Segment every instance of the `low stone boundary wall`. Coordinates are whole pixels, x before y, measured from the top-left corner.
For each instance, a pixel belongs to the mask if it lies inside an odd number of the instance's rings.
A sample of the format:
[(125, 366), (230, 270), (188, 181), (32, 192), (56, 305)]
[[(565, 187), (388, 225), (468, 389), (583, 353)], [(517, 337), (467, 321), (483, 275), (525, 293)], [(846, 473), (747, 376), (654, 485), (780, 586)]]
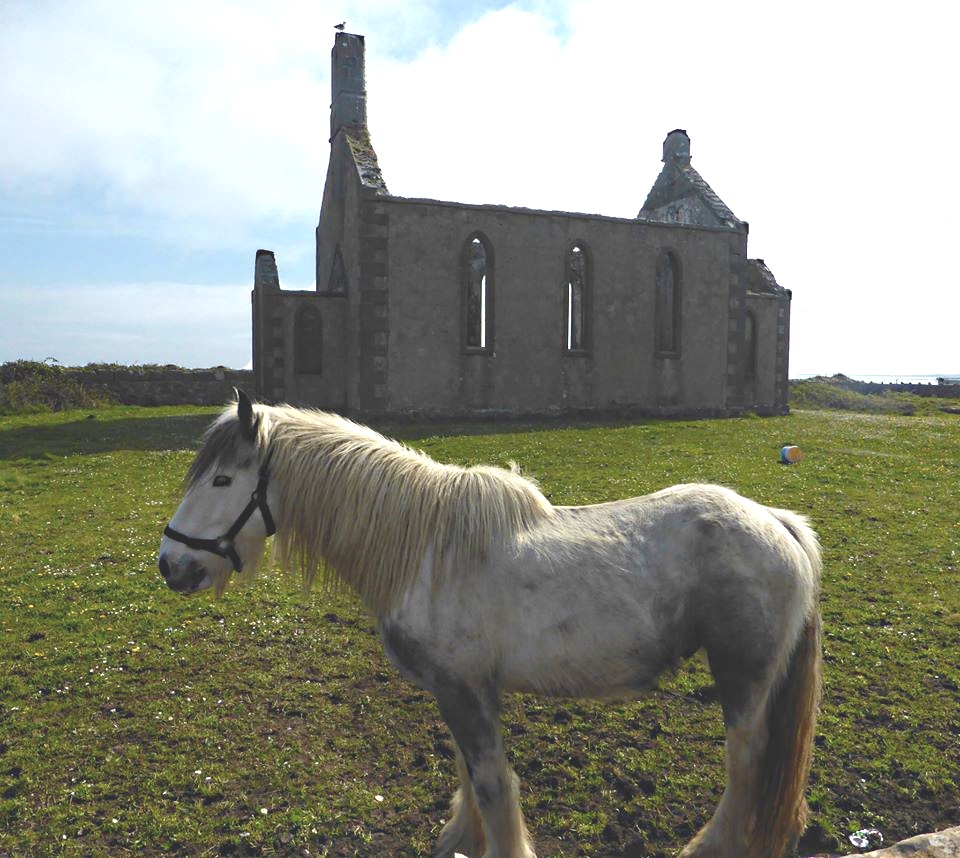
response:
[(955, 384), (945, 385), (938, 384), (865, 382), (853, 379), (845, 379), (841, 381), (833, 379), (827, 379), (832, 383), (849, 390), (864, 394), (881, 394), (886, 392), (899, 393), (909, 393), (921, 396), (932, 397), (960, 398), (960, 385)]
[(88, 389), (110, 391), (121, 404), (144, 405), (172, 405), (179, 404), (218, 405), (226, 403), (232, 396), (234, 386), (252, 392), (254, 385), (253, 371), (217, 367), (202, 369), (190, 369), (174, 366), (94, 366), (64, 368), (64, 373)]

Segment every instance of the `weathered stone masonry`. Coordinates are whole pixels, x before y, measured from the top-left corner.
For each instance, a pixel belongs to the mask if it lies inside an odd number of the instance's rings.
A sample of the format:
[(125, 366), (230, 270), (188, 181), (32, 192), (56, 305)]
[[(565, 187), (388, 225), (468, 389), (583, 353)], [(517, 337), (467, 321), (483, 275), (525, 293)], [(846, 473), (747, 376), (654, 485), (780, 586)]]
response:
[(113, 395), (122, 404), (153, 406), (179, 404), (222, 405), (233, 399), (233, 388), (249, 389), (253, 381), (251, 371), (218, 367), (203, 369), (188, 369), (175, 366), (139, 366), (89, 365), (85, 367), (63, 368), (66, 375), (91, 391), (105, 391)]
[(324, 407), (356, 415), (506, 415), (576, 413), (690, 414), (783, 413), (787, 408), (790, 292), (780, 287), (763, 261), (747, 258), (748, 225), (735, 216), (691, 165), (689, 136), (682, 130), (671, 131), (663, 144), (663, 169), (635, 219), (397, 197), (388, 192), (367, 130), (363, 36), (340, 32), (333, 45), (330, 156), (316, 241), (317, 290), (281, 291), (274, 254), (258, 250), (253, 295), (254, 373), (260, 398)]

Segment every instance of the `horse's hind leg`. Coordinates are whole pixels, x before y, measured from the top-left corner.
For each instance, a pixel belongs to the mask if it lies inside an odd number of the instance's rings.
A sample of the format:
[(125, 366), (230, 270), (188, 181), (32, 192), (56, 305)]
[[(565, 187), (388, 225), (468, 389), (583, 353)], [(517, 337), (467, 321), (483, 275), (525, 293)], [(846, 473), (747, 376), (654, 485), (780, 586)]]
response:
[[(463, 764), (482, 823), (482, 833), (486, 847), (483, 858), (536, 858), (519, 806), (519, 781), (507, 763), (503, 748), (495, 696), (479, 693), (466, 686), (454, 684), (436, 691), (441, 713), (451, 730), (462, 754)], [(461, 808), (469, 796), (465, 786), (460, 793)], [(479, 855), (467, 853), (472, 858), (481, 858)]]
[(455, 794), (451, 806), (451, 818), (443, 828), (433, 853), (434, 858), (450, 858), (458, 852), (471, 857), (482, 855), (485, 844), (482, 821), (465, 760), (458, 747), (456, 757), (460, 785)]
[(820, 616), (813, 610), (795, 640), (770, 638), (773, 645), (735, 651), (727, 644), (708, 648), (711, 666), (716, 679), (726, 727), (727, 786), (714, 816), (681, 854), (685, 858), (780, 858), (794, 847), (806, 824), (807, 810), (804, 794), (809, 772), (820, 687)]
[(743, 717), (730, 724), (725, 710), (726, 732), (726, 765), (727, 783), (719, 804), (712, 817), (680, 854), (680, 858), (738, 858), (750, 854), (748, 841), (755, 811), (757, 776), (760, 760), (766, 745), (766, 733), (762, 707), (758, 707), (751, 717)]

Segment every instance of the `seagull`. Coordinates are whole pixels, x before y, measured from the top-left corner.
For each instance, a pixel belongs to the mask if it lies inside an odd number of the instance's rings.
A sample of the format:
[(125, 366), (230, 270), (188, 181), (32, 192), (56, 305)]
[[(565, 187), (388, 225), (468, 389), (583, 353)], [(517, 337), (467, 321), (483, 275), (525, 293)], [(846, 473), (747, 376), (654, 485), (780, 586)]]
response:
[(334, 25), (334, 29), (339, 30), (337, 31), (343, 32), (345, 28), (346, 24), (346, 20), (336, 25)]

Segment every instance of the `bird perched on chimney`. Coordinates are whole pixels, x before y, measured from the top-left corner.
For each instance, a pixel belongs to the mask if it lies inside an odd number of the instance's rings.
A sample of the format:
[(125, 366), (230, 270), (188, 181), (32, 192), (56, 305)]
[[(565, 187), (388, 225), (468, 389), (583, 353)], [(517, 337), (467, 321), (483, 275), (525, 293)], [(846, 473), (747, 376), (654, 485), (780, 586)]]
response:
[(334, 25), (334, 28), (339, 31), (342, 32), (344, 31), (346, 25), (346, 21), (344, 21), (336, 25)]

